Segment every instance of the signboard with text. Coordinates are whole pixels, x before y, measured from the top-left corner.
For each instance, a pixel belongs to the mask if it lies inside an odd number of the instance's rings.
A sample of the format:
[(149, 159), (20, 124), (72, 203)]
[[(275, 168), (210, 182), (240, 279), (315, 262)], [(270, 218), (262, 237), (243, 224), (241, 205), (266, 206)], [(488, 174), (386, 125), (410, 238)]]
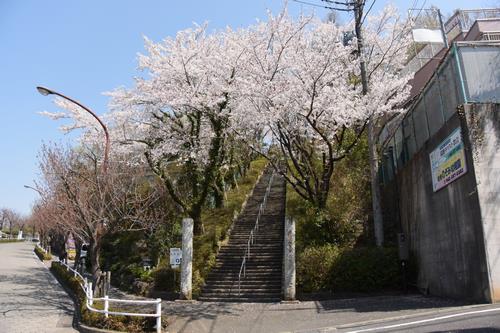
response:
[(467, 169), (466, 164), (464, 147), (461, 134), (460, 128), (457, 128), (433, 151), (430, 154), (431, 173), (432, 175), (433, 191), (435, 192), (446, 186), (466, 173)]
[(76, 247), (75, 242), (71, 234), (70, 234), (66, 242), (66, 250), (68, 255), (68, 259), (73, 260), (75, 259), (76, 255)]
[(182, 250), (179, 248), (170, 248), (170, 265), (174, 268), (178, 267), (181, 263), (182, 259)]

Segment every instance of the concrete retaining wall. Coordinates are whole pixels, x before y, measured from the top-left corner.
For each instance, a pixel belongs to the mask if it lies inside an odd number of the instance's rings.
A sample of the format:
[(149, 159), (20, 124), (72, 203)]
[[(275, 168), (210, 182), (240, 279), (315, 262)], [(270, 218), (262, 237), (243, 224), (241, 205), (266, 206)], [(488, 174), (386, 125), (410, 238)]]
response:
[[(479, 302), (492, 302), (487, 255), (485, 247), (480, 201), (476, 184), (475, 167), (465, 117), (455, 113), (435, 135), (426, 142), (422, 148), (403, 169), (399, 171), (394, 181), (383, 188), (384, 211), (388, 212), (396, 210), (399, 214), (385, 214), (387, 226), (396, 226), (408, 235), (410, 250), (417, 260), (418, 270), (417, 287), (434, 295), (463, 299)], [(437, 192), (433, 192), (429, 154), (449, 135), (459, 126), (462, 130), (462, 135), (466, 152), (467, 173)], [(498, 230), (491, 232), (492, 252), (498, 253)], [(483, 200), (485, 202), (491, 199), (491, 195)], [(495, 223), (495, 229), (500, 228), (499, 223)], [(496, 207), (500, 207), (499, 200)]]
[(477, 184), (477, 193), (479, 200), (488, 267), (491, 297), (492, 302), (500, 302), (500, 104), (471, 104), (464, 107), (466, 119), (471, 145)]

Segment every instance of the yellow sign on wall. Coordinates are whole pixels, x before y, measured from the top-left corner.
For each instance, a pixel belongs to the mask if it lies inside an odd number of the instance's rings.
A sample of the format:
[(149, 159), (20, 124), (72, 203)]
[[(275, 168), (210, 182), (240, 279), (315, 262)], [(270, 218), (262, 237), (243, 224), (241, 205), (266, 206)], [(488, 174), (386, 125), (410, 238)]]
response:
[(433, 151), (430, 154), (431, 172), (434, 192), (446, 186), (466, 173), (467, 169), (465, 157), (465, 153), (460, 128), (457, 128)]

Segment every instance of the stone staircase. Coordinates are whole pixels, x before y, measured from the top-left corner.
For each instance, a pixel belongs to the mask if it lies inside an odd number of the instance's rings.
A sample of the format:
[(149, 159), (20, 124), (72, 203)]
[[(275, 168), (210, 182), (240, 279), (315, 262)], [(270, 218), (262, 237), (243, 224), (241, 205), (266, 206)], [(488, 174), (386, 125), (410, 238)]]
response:
[(250, 256), (246, 264), (246, 277), (241, 279), (240, 292), (238, 292), (238, 276), (250, 233), (254, 227), (260, 204), (262, 203), (272, 173), (271, 169), (267, 169), (254, 188), (253, 194), (248, 200), (246, 207), (234, 225), (227, 245), (221, 248), (217, 257), (216, 265), (207, 278), (199, 300), (206, 301), (253, 302), (272, 302), (281, 300), (281, 288), (282, 274), (285, 201), (285, 184), (283, 179), (275, 174), (267, 202), (266, 208), (259, 222), (259, 228), (254, 238), (254, 242), (250, 250)]

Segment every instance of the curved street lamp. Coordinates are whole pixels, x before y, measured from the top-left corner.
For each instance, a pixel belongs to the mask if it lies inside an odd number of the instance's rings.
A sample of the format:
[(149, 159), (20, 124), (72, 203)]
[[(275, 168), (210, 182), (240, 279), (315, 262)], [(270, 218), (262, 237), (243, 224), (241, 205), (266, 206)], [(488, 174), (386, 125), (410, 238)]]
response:
[(31, 186), (27, 185), (23, 185), (24, 188), (30, 189), (36, 191), (41, 197), (42, 195), (41, 191)]
[(40, 86), (35, 87), (39, 93), (45, 96), (52, 95), (56, 95), (73, 103), (77, 105), (92, 115), (99, 123), (104, 130), (105, 138), (105, 147), (103, 167), (103, 173), (105, 174), (107, 173), (108, 165), (109, 147), (110, 143), (109, 134), (106, 126), (96, 114), (91, 110), (79, 102), (71, 98), (53, 90)]

